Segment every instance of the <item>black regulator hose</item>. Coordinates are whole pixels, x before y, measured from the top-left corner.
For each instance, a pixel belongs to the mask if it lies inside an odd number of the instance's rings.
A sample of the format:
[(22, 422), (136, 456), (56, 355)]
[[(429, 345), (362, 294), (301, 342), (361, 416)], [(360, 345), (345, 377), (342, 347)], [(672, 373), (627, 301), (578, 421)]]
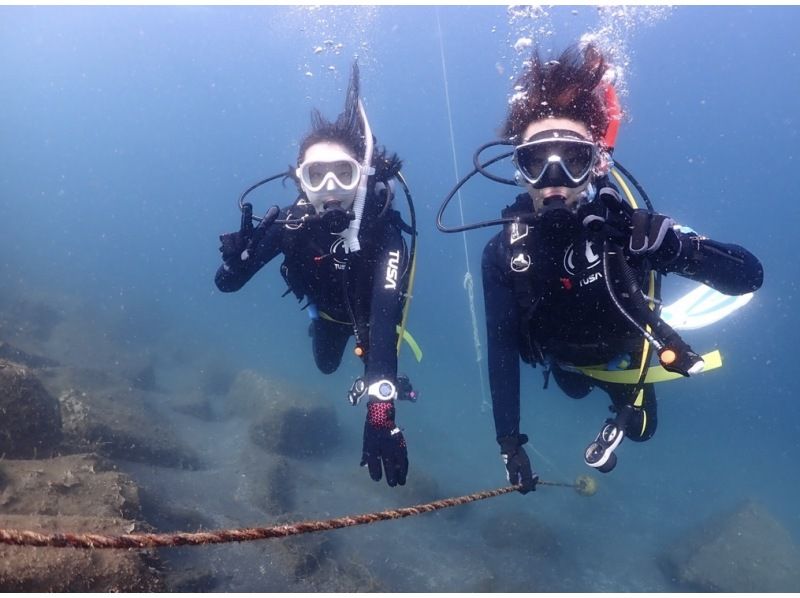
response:
[[(276, 174), (261, 180), (253, 184), (243, 191), (238, 199), (238, 205), (244, 216), (247, 210), (252, 221), (261, 222), (269, 217), (269, 224), (301, 224), (308, 220), (309, 216), (305, 216), (300, 218), (286, 219), (281, 220), (277, 219), (278, 214), (273, 214), (273, 209), (279, 209), (278, 206), (272, 206), (265, 215), (260, 217), (252, 214), (252, 204), (245, 202), (245, 198), (256, 189), (265, 184), (280, 178), (296, 180), (289, 166), (287, 171)], [(302, 197), (302, 194), (295, 202), (292, 207), (296, 206)]]
[(469, 173), (458, 182), (445, 198), (437, 214), (436, 225), (441, 232), (454, 233), (485, 227), (514, 222), (517, 218), (503, 218), (471, 224), (453, 227), (446, 227), (442, 221), (444, 212), (452, 199), (465, 184), (475, 175), (479, 173), (492, 180), (505, 184), (516, 185), (514, 181), (489, 173), (485, 169), (492, 164), (510, 156), (513, 152), (506, 152), (490, 159), (483, 163), (479, 163), (479, 156), (481, 152), (490, 147), (498, 145), (510, 145), (506, 142), (494, 141), (483, 145), (475, 153), (473, 159), (475, 166)]
[(506, 146), (514, 146), (515, 144), (509, 141), (499, 140), (495, 140), (481, 145), (473, 154), (473, 163), (475, 170), (485, 177), (493, 181), (512, 186), (518, 185), (515, 180), (499, 176), (490, 172), (485, 168), (498, 161), (504, 159), (513, 155), (515, 150), (508, 151), (489, 160), (485, 163), (481, 165), (480, 158), (481, 153), (489, 148), (501, 145)]
[[(656, 311), (650, 309), (635, 272), (627, 263), (622, 248), (606, 241), (604, 245), (603, 258), (603, 272), (608, 293), (620, 313), (638, 329), (657, 351), (658, 358), (665, 370), (687, 376), (702, 370), (702, 359)], [(619, 279), (613, 282), (621, 285), (624, 292), (632, 303), (638, 320), (631, 315), (622, 305), (611, 283), (609, 261), (609, 255), (615, 255), (619, 271)], [(649, 325), (653, 333), (647, 331), (645, 325)]]
[(246, 204), (244, 200), (254, 190), (263, 185), (279, 178), (290, 178), (294, 180), (291, 172), (287, 168), (287, 171), (279, 173), (261, 180), (253, 184), (244, 191), (241, 194), (237, 201), (240, 210), (244, 211), (246, 205), (250, 205), (250, 212), (253, 219), (260, 222), (262, 218), (257, 216), (252, 216), (252, 204)]
[[(641, 287), (632, 269), (627, 264), (621, 247), (613, 245), (609, 240), (605, 240), (602, 254), (603, 274), (608, 294), (617, 309), (658, 351), (665, 346), (639, 322), (643, 321), (652, 326), (651, 318), (641, 310), (637, 300), (644, 301)], [(621, 303), (614, 288), (614, 283), (622, 283), (626, 293), (634, 302), (637, 312), (641, 319), (635, 319)], [(611, 255), (615, 256), (619, 270), (620, 280), (616, 280), (612, 283), (610, 260)], [(644, 302), (644, 309), (651, 315), (655, 315)]]
[(401, 172), (398, 172), (395, 176), (399, 182), (400, 182), (407, 200), (411, 222), (411, 233), (410, 231), (411, 241), (409, 251), (409, 267), (413, 264), (416, 255), (417, 241), (417, 224), (416, 215), (411, 193), (406, 181)]

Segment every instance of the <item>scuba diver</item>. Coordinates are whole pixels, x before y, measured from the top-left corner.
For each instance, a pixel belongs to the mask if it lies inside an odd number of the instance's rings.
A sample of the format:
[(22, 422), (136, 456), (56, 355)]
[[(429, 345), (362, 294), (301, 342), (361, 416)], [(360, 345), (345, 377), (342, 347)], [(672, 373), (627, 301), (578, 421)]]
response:
[[(446, 233), (499, 224), (504, 228), (486, 244), (481, 261), (486, 316), (489, 375), (496, 435), (508, 480), (524, 494), (536, 489), (538, 477), (524, 448), (529, 436), (520, 431), (520, 360), (544, 367), (545, 389), (551, 376), (569, 398), (584, 398), (596, 387), (610, 395), (612, 417), (605, 421), (596, 437), (583, 452), (586, 465), (606, 474), (618, 463), (615, 451), (624, 437), (637, 442), (650, 440), (657, 427), (657, 406), (653, 380), (692, 375), (710, 367), (659, 314), (660, 275), (674, 273), (709, 286), (726, 295), (744, 295), (760, 288), (764, 273), (758, 260), (741, 246), (710, 240), (650, 209), (638, 209), (629, 188), (618, 171), (623, 172), (651, 207), (643, 188), (611, 156), (621, 114), (610, 75), (614, 70), (594, 44), (569, 46), (556, 60), (544, 62), (537, 48), (516, 84), (500, 140), (485, 144), (474, 155), (475, 170), (459, 182), (441, 206), (436, 225)], [(443, 212), (457, 190), (477, 172), (495, 181), (525, 188), (496, 220), (451, 228), (441, 225)], [(516, 171), (513, 180), (493, 174), (485, 167), (510, 156)], [(482, 163), (480, 153), (492, 146), (511, 146), (511, 150)], [(654, 351), (661, 366), (649, 368)]]
[[(300, 301), (307, 299), (314, 360), (321, 373), (330, 374), (338, 368), (350, 336), (355, 336), (355, 353), (364, 363), (364, 375), (357, 378), (347, 395), (353, 407), (365, 400), (367, 407), (361, 464), (367, 467), (373, 480), (380, 481), (384, 473), (389, 486), (405, 485), (408, 468), (407, 447), (404, 435), (395, 422), (395, 400), (417, 400), (408, 378), (397, 374), (397, 359), (401, 338), (410, 339), (404, 328), (415, 253), (416, 222), (409, 190), (400, 172), (401, 162), (398, 156), (377, 148), (359, 95), (359, 69), (353, 64), (344, 110), (333, 123), (314, 110), (311, 116), (311, 130), (301, 141), (296, 167), (252, 185), (239, 199), (242, 218), (240, 231), (220, 236), (223, 263), (216, 273), (215, 284), (221, 292), (237, 292), (265, 265), (282, 253), (284, 258), (280, 269), (289, 289)], [(300, 192), (294, 204), (284, 208), (271, 207), (262, 219), (252, 215), (252, 205), (243, 199), (259, 185), (278, 179), (292, 179)], [(402, 186), (411, 211), (411, 227), (391, 205), (397, 180)], [(411, 250), (407, 247), (402, 232), (411, 234)]]

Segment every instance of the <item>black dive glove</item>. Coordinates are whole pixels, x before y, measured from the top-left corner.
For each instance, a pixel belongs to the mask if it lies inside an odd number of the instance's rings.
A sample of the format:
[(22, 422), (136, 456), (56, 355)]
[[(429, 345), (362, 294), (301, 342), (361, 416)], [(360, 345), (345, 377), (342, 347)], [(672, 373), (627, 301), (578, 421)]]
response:
[(674, 228), (674, 220), (664, 215), (651, 212), (645, 209), (634, 209), (620, 197), (616, 190), (610, 187), (605, 187), (599, 191), (598, 196), (601, 202), (611, 211), (617, 214), (619, 218), (608, 221), (603, 217), (595, 214), (579, 215), (582, 225), (601, 237), (607, 238), (621, 245), (625, 245), (629, 255), (648, 258), (654, 266), (663, 267), (673, 262), (679, 256), (681, 249), (680, 238)]
[(686, 377), (702, 372), (705, 366), (705, 363), (701, 356), (694, 351), (676, 332), (666, 339), (663, 347), (658, 353), (659, 360), (664, 369), (670, 372), (678, 373)]
[(631, 254), (649, 257), (657, 266), (664, 266), (675, 260), (680, 253), (681, 243), (677, 233), (674, 228), (674, 220), (664, 215), (650, 212), (644, 209), (634, 209), (631, 214), (631, 233), (628, 248)]
[(394, 420), (395, 416), (394, 400), (379, 400), (371, 399), (367, 404), (367, 414), (364, 430), (361, 466), (368, 466), (370, 477), (376, 481), (380, 481), (382, 477), (382, 469), (386, 476), (387, 484), (391, 487), (398, 485), (405, 485), (409, 466), (406, 443), (402, 431), (396, 425)]
[(229, 269), (238, 267), (249, 258), (253, 250), (262, 240), (266, 232), (280, 214), (280, 209), (276, 206), (271, 206), (261, 220), (258, 226), (254, 228), (252, 222), (252, 204), (246, 202), (242, 207), (242, 215), (240, 231), (221, 235), (220, 239), (221, 243), (220, 249), (225, 266)]
[(242, 214), (240, 230), (236, 232), (224, 234), (219, 236), (221, 243), (220, 250), (224, 264), (229, 268), (234, 268), (240, 265), (243, 260), (242, 254), (248, 247), (253, 236), (254, 230), (252, 222), (252, 204), (246, 202), (242, 208)]
[(413, 403), (417, 401), (418, 397), (418, 393), (414, 389), (408, 377), (404, 375), (397, 375), (397, 391), (398, 393), (397, 400), (406, 400)]
[(219, 236), (221, 243), (220, 250), (224, 264), (229, 267), (236, 267), (242, 263), (241, 255), (247, 247), (249, 242), (249, 237), (243, 235), (241, 231), (224, 234)]
[(367, 414), (364, 430), (361, 466), (368, 466), (371, 478), (376, 481), (380, 481), (385, 471), (388, 486), (405, 485), (408, 469), (407, 446), (402, 432), (395, 422), (395, 399), (415, 402), (417, 397), (408, 378), (404, 376), (398, 376), (396, 385), (387, 380), (380, 380), (369, 386), (363, 378), (357, 378), (348, 392), (348, 399), (352, 406), (358, 405), (362, 398), (370, 397), (367, 406)]
[(515, 436), (506, 436), (499, 439), (501, 450), (501, 456), (505, 464), (507, 477), (508, 481), (514, 485), (520, 484), (519, 492), (526, 494), (531, 491), (535, 491), (539, 479), (538, 474), (533, 471), (528, 457), (525, 451), (521, 446), (529, 441), (527, 435), (523, 434)]

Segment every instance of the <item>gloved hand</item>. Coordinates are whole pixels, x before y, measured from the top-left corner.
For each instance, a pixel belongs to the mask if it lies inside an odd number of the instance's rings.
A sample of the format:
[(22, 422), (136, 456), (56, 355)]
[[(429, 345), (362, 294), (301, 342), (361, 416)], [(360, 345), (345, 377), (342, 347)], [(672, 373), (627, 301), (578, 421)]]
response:
[(409, 378), (403, 374), (397, 376), (397, 382), (398, 400), (406, 400), (412, 402), (416, 402), (418, 398), (418, 393), (414, 390)]
[(666, 371), (678, 373), (686, 377), (702, 372), (705, 366), (705, 363), (701, 356), (694, 351), (691, 347), (676, 334), (674, 334), (665, 341), (664, 348), (659, 351), (658, 357), (661, 364)]
[(394, 420), (395, 414), (394, 401), (370, 400), (367, 405), (367, 416), (365, 422), (361, 466), (368, 466), (370, 477), (376, 481), (380, 481), (382, 477), (382, 469), (386, 476), (387, 483), (391, 488), (398, 484), (405, 485), (408, 469), (407, 447), (402, 431), (396, 425)]
[(666, 265), (675, 259), (680, 252), (681, 244), (679, 237), (673, 227), (675, 223), (672, 219), (664, 215), (650, 212), (644, 209), (634, 209), (631, 215), (631, 236), (628, 244), (630, 252), (635, 255), (648, 256), (659, 265)]
[(533, 471), (528, 457), (525, 451), (521, 446), (529, 440), (526, 434), (520, 434), (517, 436), (506, 436), (499, 439), (501, 450), (501, 456), (505, 464), (508, 481), (513, 485), (520, 484), (519, 492), (526, 494), (531, 491), (535, 491), (539, 478), (537, 473)]
[(610, 222), (604, 216), (596, 214), (590, 203), (579, 207), (577, 216), (583, 226), (594, 235), (594, 241), (602, 245), (604, 240), (609, 239), (620, 245), (627, 244), (629, 237), (629, 222), (632, 208), (622, 200), (616, 190), (610, 187), (604, 187), (597, 193), (598, 201), (606, 207), (612, 215), (617, 215), (611, 217)]
[(227, 233), (220, 236), (221, 245), (219, 249), (222, 255), (223, 262), (227, 265), (232, 266), (241, 263), (241, 255), (247, 247), (250, 239), (250, 237), (241, 231), (231, 233)]
[(223, 262), (229, 267), (235, 267), (242, 263), (242, 254), (247, 248), (250, 241), (253, 235), (254, 229), (252, 222), (252, 204), (246, 202), (242, 208), (241, 226), (239, 231), (231, 233), (224, 234), (220, 236), (221, 245), (219, 249), (222, 255)]

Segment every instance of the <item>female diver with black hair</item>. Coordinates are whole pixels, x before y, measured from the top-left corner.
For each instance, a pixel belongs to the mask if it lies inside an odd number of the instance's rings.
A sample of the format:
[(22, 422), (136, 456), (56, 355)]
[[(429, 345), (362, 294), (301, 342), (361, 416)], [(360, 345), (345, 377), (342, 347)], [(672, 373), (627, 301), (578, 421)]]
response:
[[(349, 337), (355, 336), (355, 352), (364, 362), (364, 374), (355, 381), (347, 396), (353, 406), (366, 398), (367, 408), (361, 465), (367, 467), (372, 478), (379, 482), (384, 472), (389, 486), (405, 485), (408, 468), (406, 441), (395, 421), (395, 400), (417, 400), (408, 378), (397, 374), (397, 359), (401, 339), (408, 340), (419, 360), (420, 351), (404, 328), (414, 262), (416, 227), (413, 205), (408, 188), (400, 172), (401, 159), (376, 147), (359, 94), (359, 70), (354, 62), (343, 113), (332, 123), (314, 109), (311, 129), (300, 145), (296, 168), (260, 181), (246, 190), (238, 200), (243, 217), (240, 231), (220, 236), (223, 263), (216, 273), (215, 282), (221, 292), (237, 292), (264, 266), (283, 252), (281, 271), (289, 289), (309, 311), (313, 354), (317, 367), (326, 375), (338, 369)], [(299, 194), (293, 205), (283, 208), (271, 207), (262, 219), (253, 216), (251, 204), (244, 201), (249, 193), (267, 182), (289, 178), (296, 182)], [(412, 224), (408, 226), (392, 206), (394, 183), (399, 181), (408, 201)], [(411, 250), (407, 248), (402, 232), (411, 234)]]
[[(763, 273), (760, 261), (740, 246), (712, 241), (674, 223), (672, 219), (654, 212), (640, 185), (626, 172), (651, 209), (637, 209), (632, 194), (611, 158), (621, 111), (608, 75), (612, 71), (597, 46), (569, 46), (558, 59), (544, 63), (537, 48), (516, 85), (500, 141), (483, 145), (474, 156), (475, 167), (444, 200), (436, 224), (445, 233), (502, 223), (504, 229), (489, 241), (483, 252), (482, 269), (487, 329), (489, 375), (496, 435), (508, 478), (523, 494), (535, 489), (538, 478), (523, 447), (529, 437), (520, 431), (520, 360), (545, 367), (545, 389), (550, 375), (568, 396), (582, 399), (596, 386), (609, 393), (615, 418), (607, 420), (583, 454), (586, 464), (604, 473), (614, 469), (617, 449), (624, 436), (638, 442), (650, 439), (656, 428), (655, 369), (686, 376), (702, 371), (706, 362), (660, 317), (657, 298), (660, 274), (674, 272), (730, 295), (748, 294), (762, 286)], [(477, 172), (502, 183), (524, 187), (525, 191), (503, 210), (500, 219), (449, 229), (442, 224), (443, 211), (457, 190)], [(513, 180), (489, 172), (486, 167), (510, 156), (517, 171)], [(481, 151), (496, 146), (512, 146), (512, 150), (481, 163)], [(656, 351), (661, 368), (649, 368), (652, 348)], [(611, 175), (630, 199), (623, 201)]]

